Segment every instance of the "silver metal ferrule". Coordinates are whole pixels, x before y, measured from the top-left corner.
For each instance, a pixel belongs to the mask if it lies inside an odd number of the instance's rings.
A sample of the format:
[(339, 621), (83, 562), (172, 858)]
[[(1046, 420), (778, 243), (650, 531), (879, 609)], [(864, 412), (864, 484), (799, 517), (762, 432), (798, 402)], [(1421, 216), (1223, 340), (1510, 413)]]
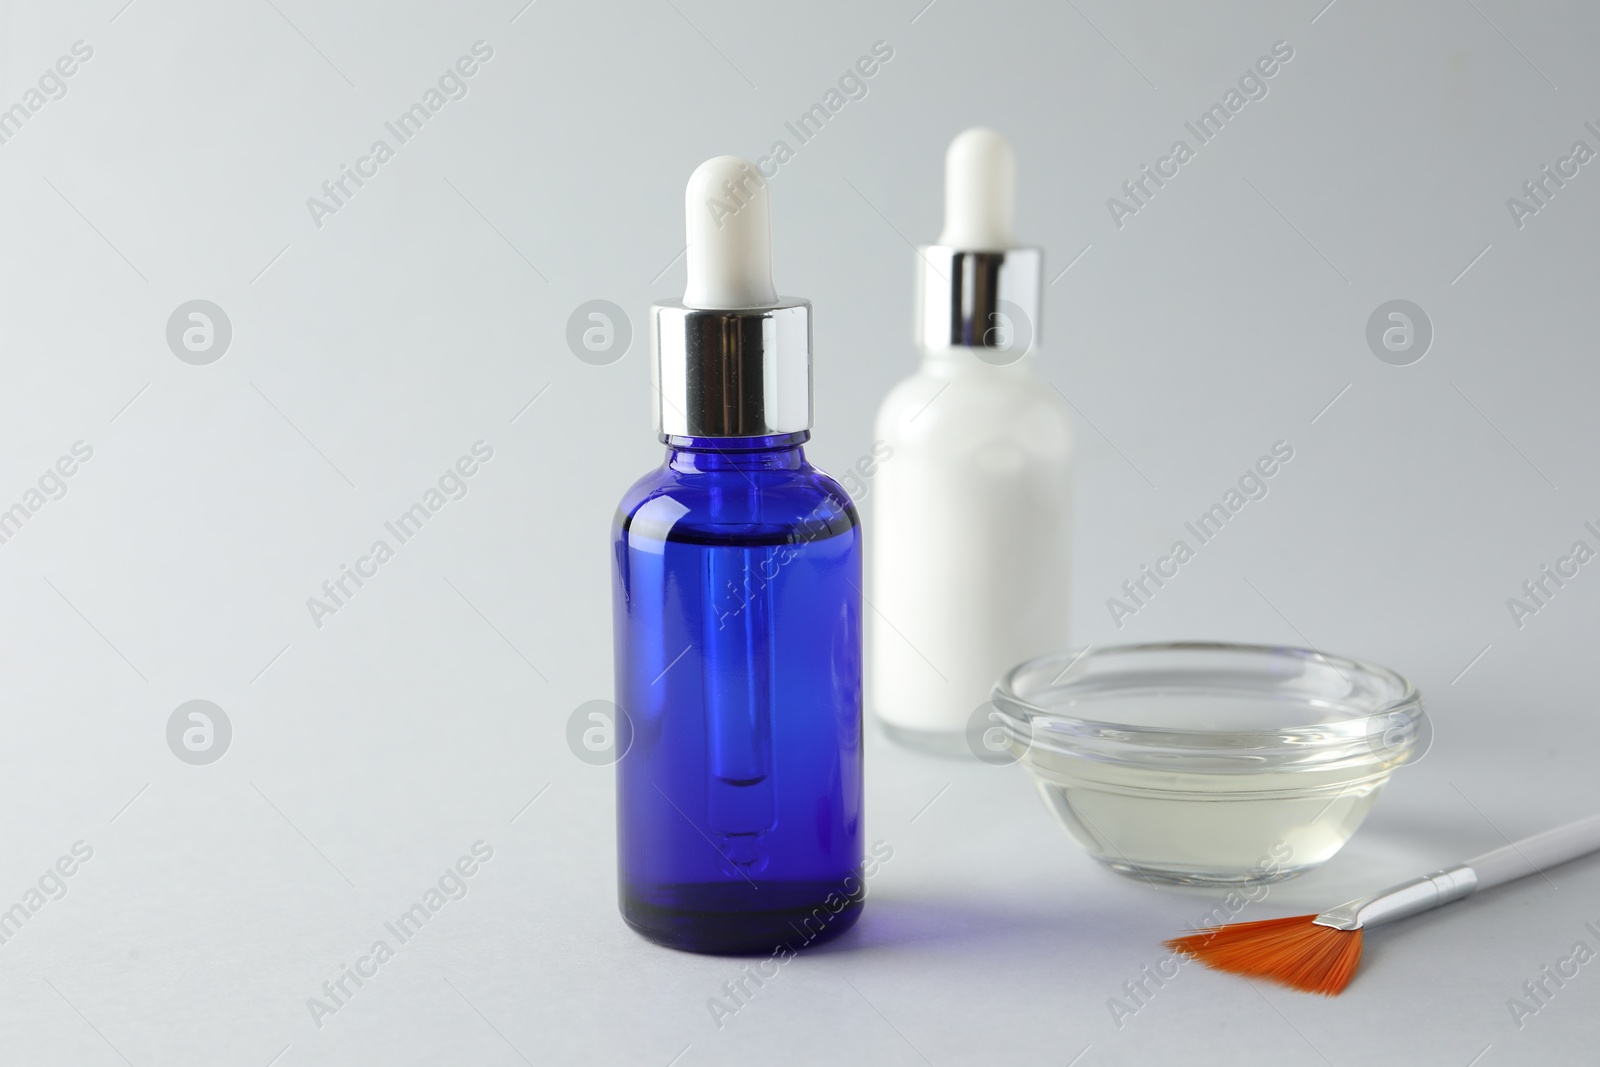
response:
[(967, 347), (981, 349), (1010, 349), (1018, 359), (1039, 342), (1042, 253), (1038, 248), (1016, 248), (999, 251), (974, 251), (939, 245), (918, 247), (916, 341), (925, 348)]
[(1398, 884), (1373, 895), (1349, 902), (1319, 914), (1314, 920), (1315, 924), (1347, 931), (1379, 925), (1426, 911), (1471, 895), (1478, 887), (1478, 876), (1471, 866), (1462, 865), (1442, 870)]
[(781, 298), (775, 306), (732, 310), (688, 308), (678, 301), (661, 302), (652, 307), (653, 378), (657, 393), (658, 432), (671, 436), (736, 437), (787, 434), (812, 428), (811, 303), (803, 299)]

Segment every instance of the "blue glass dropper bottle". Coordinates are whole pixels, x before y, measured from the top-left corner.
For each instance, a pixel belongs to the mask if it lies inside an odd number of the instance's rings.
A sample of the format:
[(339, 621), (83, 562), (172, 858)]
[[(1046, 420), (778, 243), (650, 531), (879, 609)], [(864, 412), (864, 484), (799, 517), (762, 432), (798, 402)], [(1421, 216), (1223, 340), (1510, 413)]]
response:
[(812, 423), (809, 301), (778, 297), (771, 283), (769, 188), (754, 166), (736, 157), (717, 157), (695, 170), (686, 191), (688, 285), (683, 300), (653, 307), (654, 376), (665, 462), (630, 488), (616, 512), (613, 554), (616, 698), (631, 729), (631, 743), (617, 766), (619, 894), (622, 917), (643, 936), (676, 949), (716, 953), (792, 950), (835, 937), (854, 923), (862, 907), (861, 538), (856, 510), (842, 487), (807, 462), (803, 450)]

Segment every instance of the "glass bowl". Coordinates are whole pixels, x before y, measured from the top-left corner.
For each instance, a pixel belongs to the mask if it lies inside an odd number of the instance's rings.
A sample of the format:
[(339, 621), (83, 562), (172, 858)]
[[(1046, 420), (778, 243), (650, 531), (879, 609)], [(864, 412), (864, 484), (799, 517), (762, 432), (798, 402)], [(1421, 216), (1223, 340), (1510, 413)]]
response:
[(1336, 853), (1359, 827), (1394, 769), (1421, 756), (1429, 734), (1420, 694), (1406, 678), (1387, 668), (1305, 649), (1216, 643), (1168, 643), (1109, 647), (1032, 659), (1007, 672), (995, 686), (989, 716), (1000, 727), (1007, 752), (1029, 769), (1047, 806), (1091, 856), (1119, 873), (1155, 882), (1198, 885), (1234, 885), (1281, 881), (1315, 868)]

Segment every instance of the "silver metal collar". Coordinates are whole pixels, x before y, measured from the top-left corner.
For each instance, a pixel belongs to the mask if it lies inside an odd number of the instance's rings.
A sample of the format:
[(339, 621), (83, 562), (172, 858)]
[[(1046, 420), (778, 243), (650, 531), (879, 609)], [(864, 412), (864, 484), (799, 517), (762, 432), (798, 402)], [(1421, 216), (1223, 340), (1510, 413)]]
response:
[(658, 431), (666, 436), (735, 437), (789, 434), (812, 428), (811, 325), (812, 306), (808, 300), (782, 297), (775, 306), (732, 310), (690, 308), (677, 301), (665, 301), (652, 306), (653, 383), (657, 391)]
[(999, 251), (974, 251), (939, 245), (918, 248), (916, 341), (926, 348), (964, 347), (997, 350), (1010, 356), (996, 362), (1012, 362), (1026, 353), (1039, 342), (1042, 253), (1038, 248), (1016, 248)]
[(1460, 865), (1397, 884), (1375, 894), (1349, 902), (1319, 914), (1314, 920), (1314, 924), (1348, 931), (1379, 925), (1420, 913), (1471, 895), (1478, 886), (1478, 876), (1471, 866)]

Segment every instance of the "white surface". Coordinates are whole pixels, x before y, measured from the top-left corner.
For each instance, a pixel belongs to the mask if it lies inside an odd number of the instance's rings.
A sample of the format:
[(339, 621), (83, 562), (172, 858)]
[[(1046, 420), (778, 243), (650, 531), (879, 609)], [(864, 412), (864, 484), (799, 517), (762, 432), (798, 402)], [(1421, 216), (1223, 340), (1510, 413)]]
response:
[[(1506, 1001), (1600, 926), (1600, 862), (1584, 860), (1375, 933), (1351, 990), (1331, 1002), (1187, 969), (1117, 1029), (1107, 1002), (1219, 898), (1150, 888), (1094, 869), (1055, 826), (1018, 770), (931, 762), (870, 741), (867, 838), (893, 844), (855, 935), (787, 967), (718, 1031), (706, 1006), (740, 965), (654, 950), (624, 930), (613, 909), (611, 772), (579, 762), (564, 739), (571, 711), (610, 692), (607, 521), (623, 488), (656, 459), (643, 325), (649, 300), (681, 291), (683, 177), (710, 155), (792, 149), (773, 181), (783, 285), (816, 301), (817, 460), (842, 478), (869, 449), (877, 403), (911, 369), (909, 238), (938, 225), (940, 159), (953, 132), (981, 122), (1003, 128), (1018, 150), (1020, 231), (1047, 249), (1048, 374), (1078, 409), (1073, 629), (1089, 642), (1195, 637), (1311, 643), (1406, 670), (1427, 694), (1437, 740), (1424, 762), (1401, 771), (1346, 851), (1245, 913), (1307, 913), (1600, 807), (1594, 654), (1600, 580), (1591, 561), (1518, 629), (1505, 602), (1599, 523), (1594, 302), (1600, 181), (1591, 162), (1519, 229), (1505, 201), (1600, 121), (1591, 4), (1419, 3), (817, 4), (786, 11), (710, 0), (624, 4), (91, 0), (11, 5), (6, 106), (81, 39), (94, 55), (1, 151), (0, 506), (10, 507), (79, 439), (95, 453), (0, 551), (0, 876), (7, 906), (82, 839), (95, 854), (0, 952), (0, 1064), (133, 1065), (523, 1063), (728, 1063), (1266, 1064), (1592, 1063), (1600, 963), (1590, 962), (1518, 1030)], [(1281, 437), (1296, 458), (1119, 631), (1104, 604)], [(305, 1005), (480, 838), (495, 857), (319, 1031)], [(1282, 39), (1294, 58), (1119, 229), (1105, 204)], [(305, 606), (482, 439), (494, 456), (319, 629)], [(481, 39), (493, 55), (331, 215), (306, 206)], [(189, 699), (215, 700), (233, 721), (233, 747), (211, 767), (185, 765), (166, 747), (167, 718)], [(1367, 349), (1368, 316), (1396, 296), (1425, 307), (1437, 336), (1420, 363), (1390, 367)], [(609, 367), (580, 362), (564, 340), (573, 309), (601, 297), (629, 310), (633, 345)], [(174, 308), (201, 297), (227, 309), (233, 346), (209, 367), (179, 362), (163, 333)], [(841, 106), (804, 144), (785, 127), (833, 90)], [(869, 523), (875, 485), (857, 476)]]
[(961, 132), (951, 142), (946, 154), (944, 228), (937, 243), (966, 250), (1002, 250), (1014, 247), (1015, 185), (1015, 152), (1004, 136), (992, 129), (976, 127)]
[(686, 284), (684, 303), (690, 307), (716, 309), (762, 307), (777, 303), (777, 295), (772, 279), (770, 199), (766, 183), (752, 163), (735, 156), (720, 156), (703, 162), (690, 176), (685, 189), (686, 245), (685, 260)]

